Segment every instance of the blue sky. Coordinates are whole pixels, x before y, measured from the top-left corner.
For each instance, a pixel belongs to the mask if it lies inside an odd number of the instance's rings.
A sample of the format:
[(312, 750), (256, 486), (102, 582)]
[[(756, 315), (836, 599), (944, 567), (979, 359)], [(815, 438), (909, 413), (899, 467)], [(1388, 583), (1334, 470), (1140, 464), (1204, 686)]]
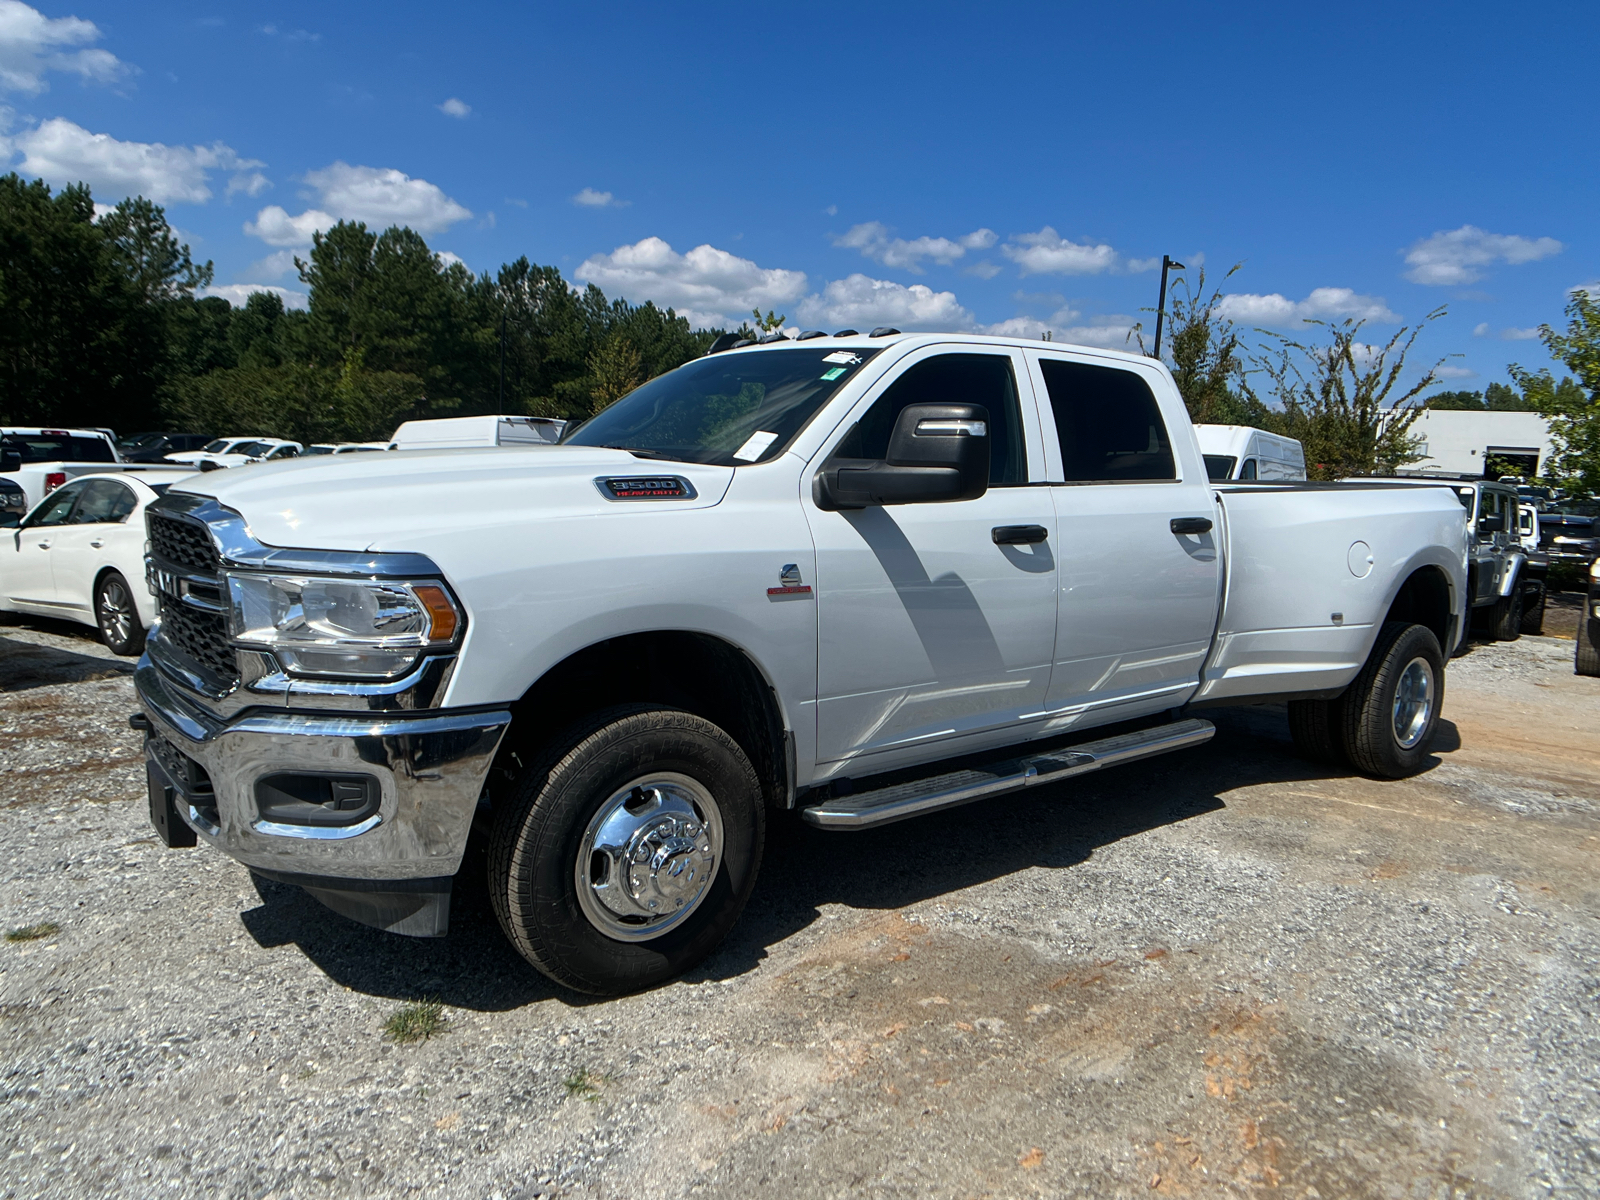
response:
[(1600, 4), (1102, 5), (811, 4), (803, 9), (656, 5), (194, 5), (0, 0), (0, 168), (91, 184), (101, 202), (138, 190), (157, 199), (232, 299), (252, 285), (303, 291), (288, 260), (337, 217), (408, 223), (477, 272), (522, 255), (637, 302), (650, 298), (706, 320), (736, 320), (756, 304), (788, 314), (790, 326), (994, 329), (1123, 348), (1132, 321), (1150, 322), (1162, 252), (1218, 276), (1240, 259), (1228, 311), (1244, 326), (1294, 331), (1304, 316), (1368, 315), (1370, 342), (1444, 304), (1450, 312), (1422, 335), (1416, 361), (1447, 356), (1448, 387), (1503, 381), (1506, 363), (1547, 364), (1533, 327), (1560, 319), (1567, 290), (1600, 280), (1594, 67)]

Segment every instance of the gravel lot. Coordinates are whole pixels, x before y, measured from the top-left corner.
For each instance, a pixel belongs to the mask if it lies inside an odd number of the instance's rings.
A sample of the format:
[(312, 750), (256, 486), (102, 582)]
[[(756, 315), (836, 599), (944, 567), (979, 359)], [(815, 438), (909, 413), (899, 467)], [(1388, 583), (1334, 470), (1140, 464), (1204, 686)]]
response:
[[(298, 1197), (419, 1195), (465, 1197), (1280, 1195), (1302, 1197), (1596, 1196), (1600, 1179), (1600, 681), (1572, 675), (1572, 641), (1549, 637), (1479, 648), (1452, 664), (1436, 766), (1412, 781), (1384, 784), (1314, 768), (1290, 754), (1281, 709), (1226, 711), (1209, 747), (866, 834), (777, 830), (758, 891), (732, 942), (693, 977), (644, 995), (601, 1003), (556, 992), (511, 952), (493, 924), (474, 851), (448, 939), (424, 943), (365, 930), (207, 850), (167, 851), (149, 833), (128, 665), (67, 625), (16, 621), (0, 630), (0, 928), (56, 923), (58, 933), (0, 945), (0, 1195)], [(448, 1029), (415, 1045), (385, 1040), (383, 1023), (406, 1002), (442, 1001)]]

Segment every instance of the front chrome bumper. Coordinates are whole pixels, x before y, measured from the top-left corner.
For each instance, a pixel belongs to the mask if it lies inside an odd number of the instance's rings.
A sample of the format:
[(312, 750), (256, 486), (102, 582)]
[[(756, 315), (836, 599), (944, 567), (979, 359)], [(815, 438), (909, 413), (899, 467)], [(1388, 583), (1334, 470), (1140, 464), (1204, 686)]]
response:
[[(146, 757), (177, 791), (176, 810), (202, 839), (249, 867), (282, 875), (365, 881), (439, 879), (458, 871), (475, 809), (496, 750), (511, 718), (509, 711), (465, 712), (435, 709), (409, 713), (334, 714), (255, 709), (224, 719), (185, 697), (145, 655), (134, 674), (138, 700), (152, 731), (201, 767), (210, 780), (212, 794), (197, 805), (150, 745)], [(258, 818), (254, 784), (264, 776), (283, 772), (341, 772), (376, 777), (382, 794), (376, 816), (347, 827), (282, 826)]]

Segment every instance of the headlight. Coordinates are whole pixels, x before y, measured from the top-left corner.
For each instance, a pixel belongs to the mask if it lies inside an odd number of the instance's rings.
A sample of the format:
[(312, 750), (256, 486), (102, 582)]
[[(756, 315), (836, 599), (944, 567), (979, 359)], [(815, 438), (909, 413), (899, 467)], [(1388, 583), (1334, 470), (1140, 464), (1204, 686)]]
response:
[(1591, 580), (1600, 580), (1600, 558), (1596, 558), (1590, 565), (1589, 573)]
[(440, 583), (230, 574), (230, 634), (235, 641), (273, 651), (287, 671), (303, 675), (390, 678), (407, 671), (424, 649), (452, 644), (461, 625), (459, 610), (448, 592)]

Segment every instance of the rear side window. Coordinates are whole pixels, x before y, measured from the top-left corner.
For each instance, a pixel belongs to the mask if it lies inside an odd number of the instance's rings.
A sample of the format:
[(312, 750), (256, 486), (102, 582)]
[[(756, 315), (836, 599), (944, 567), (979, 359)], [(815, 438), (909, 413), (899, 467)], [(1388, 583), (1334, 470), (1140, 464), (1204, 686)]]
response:
[(1169, 439), (1153, 393), (1139, 374), (1117, 368), (1045, 358), (1040, 361), (1059, 435), (1065, 482), (1173, 481), (1177, 477)]
[(1231, 479), (1237, 460), (1235, 456), (1215, 455), (1204, 455), (1204, 461), (1209, 481), (1223, 481)]
[(125, 520), (132, 512), (137, 501), (132, 490), (126, 485), (115, 481), (102, 479), (88, 481), (83, 496), (72, 516), (71, 523), (78, 524), (116, 523)]
[(989, 354), (947, 354), (931, 357), (912, 366), (893, 383), (844, 438), (836, 452), (841, 458), (884, 459), (896, 421), (903, 409), (912, 404), (980, 404), (988, 410), (991, 464), (991, 487), (1027, 482), (1026, 458), (1017, 389), (1010, 355)]

